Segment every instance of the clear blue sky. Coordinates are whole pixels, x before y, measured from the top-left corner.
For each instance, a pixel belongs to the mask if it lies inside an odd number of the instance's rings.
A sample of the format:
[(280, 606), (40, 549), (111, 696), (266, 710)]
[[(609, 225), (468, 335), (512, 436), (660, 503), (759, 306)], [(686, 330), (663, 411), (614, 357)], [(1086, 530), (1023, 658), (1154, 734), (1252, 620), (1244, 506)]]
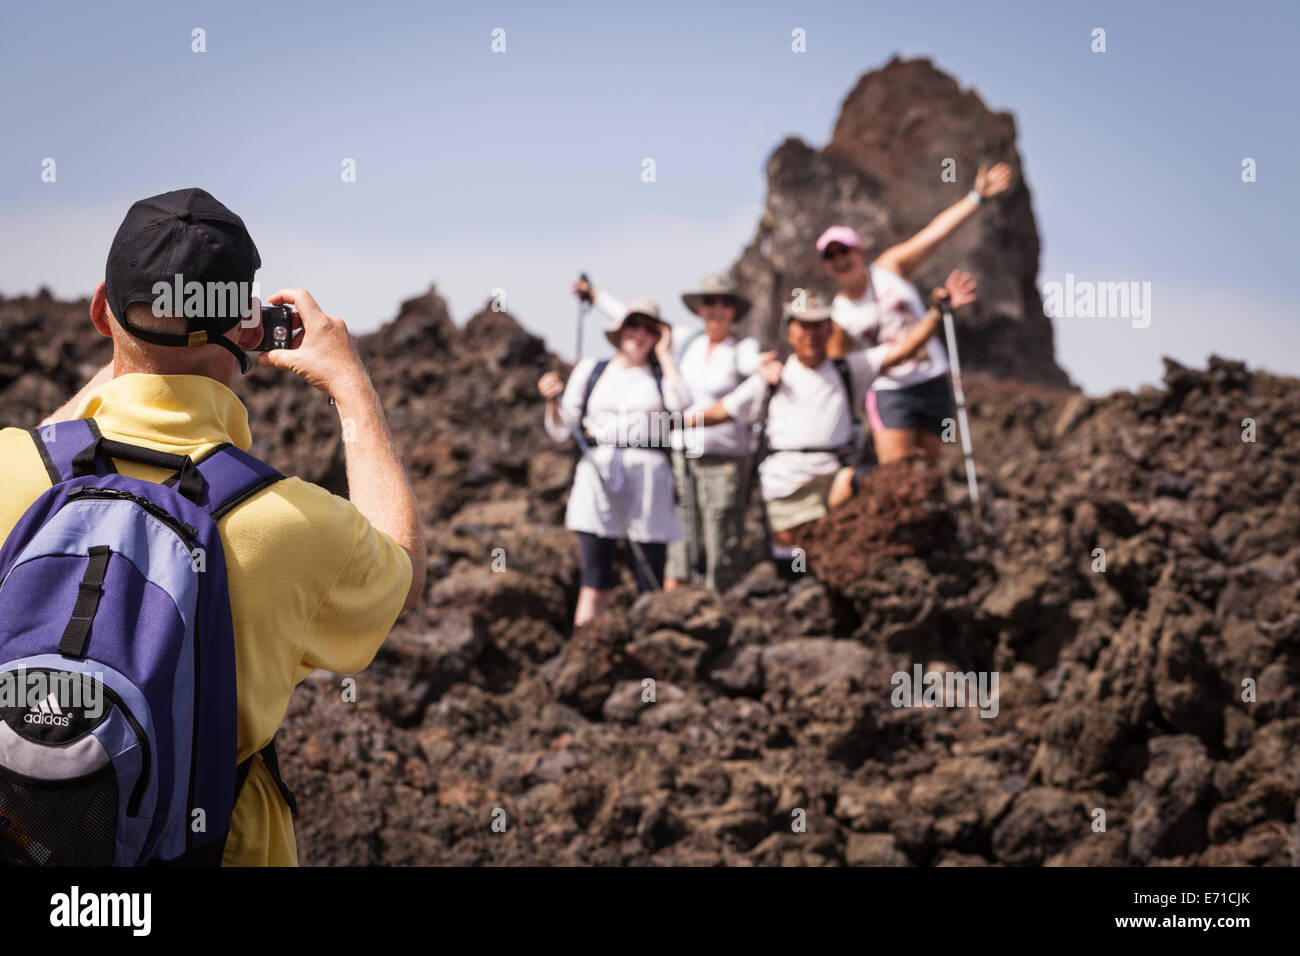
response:
[[(509, 309), (566, 355), (572, 351), (574, 313), (567, 282), (579, 268), (624, 297), (649, 293), (679, 318), (677, 294), (704, 273), (728, 267), (755, 229), (763, 198), (762, 165), (782, 138), (793, 133), (820, 147), (857, 76), (898, 54), (929, 57), (996, 109), (1014, 112), (1043, 245), (1040, 280), (1151, 281), (1152, 325), (1138, 330), (1122, 319), (1058, 319), (1057, 360), (1091, 393), (1158, 380), (1162, 353), (1199, 365), (1213, 351), (1286, 373), (1300, 374), (1295, 297), (1285, 278), (1296, 273), (1293, 225), (1300, 216), (1297, 110), (1298, 3), (746, 3), (724, 4), (70, 3), (6, 4), (0, 14), (0, 293), (19, 294), (47, 284), (61, 295), (86, 294), (100, 278), (110, 237), (131, 201), (168, 189), (201, 184), (243, 216), (262, 250), (262, 290), (301, 284), (360, 331), (391, 318), (399, 301), (436, 283), (461, 322), (500, 288)], [(1108, 53), (1089, 51), (1094, 27), (1106, 29)], [(656, 159), (657, 182), (640, 181), (641, 158)], [(1258, 182), (1241, 183), (1241, 160), (1258, 162)], [(806, 30), (808, 53), (791, 53), (790, 33)], [(340, 163), (356, 159), (357, 183), (340, 182)], [(190, 52), (194, 27), (206, 30), (207, 53)], [(506, 53), (491, 53), (491, 30), (506, 30)], [(40, 182), (45, 157), (57, 162), (57, 182)]]

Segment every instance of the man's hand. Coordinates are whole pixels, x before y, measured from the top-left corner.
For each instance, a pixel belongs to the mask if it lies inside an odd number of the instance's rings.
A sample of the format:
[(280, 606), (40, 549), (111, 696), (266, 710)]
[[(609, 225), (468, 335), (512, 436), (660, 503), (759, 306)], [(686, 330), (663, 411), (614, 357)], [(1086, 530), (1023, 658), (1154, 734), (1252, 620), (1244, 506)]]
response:
[(344, 320), (324, 313), (308, 291), (300, 289), (284, 289), (269, 297), (268, 304), (278, 305), (287, 303), (293, 305), (303, 325), (302, 341), (298, 348), (273, 350), (259, 354), (258, 365), (291, 371), (313, 386), (336, 398), (339, 390), (359, 381), (369, 381), (368, 375), (349, 334)]
[(596, 293), (594, 286), (589, 282), (580, 278), (573, 281), (571, 289), (573, 293), (581, 300), (589, 302), (593, 301)]
[(784, 366), (781, 362), (777, 360), (775, 352), (769, 352), (764, 355), (761, 363), (758, 368), (758, 372), (766, 383), (770, 385), (776, 385), (780, 383)]
[(1010, 166), (1004, 162), (1000, 162), (990, 169), (980, 166), (977, 172), (974, 188), (983, 199), (987, 200), (1005, 191), (1011, 185), (1013, 174)]

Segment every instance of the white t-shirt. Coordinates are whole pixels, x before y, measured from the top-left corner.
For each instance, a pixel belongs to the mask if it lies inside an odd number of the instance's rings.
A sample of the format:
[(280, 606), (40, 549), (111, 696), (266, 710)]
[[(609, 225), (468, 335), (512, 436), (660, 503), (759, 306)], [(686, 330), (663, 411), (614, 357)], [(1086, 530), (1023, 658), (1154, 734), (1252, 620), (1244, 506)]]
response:
[[(852, 348), (895, 344), (924, 316), (927, 310), (915, 287), (909, 282), (888, 269), (872, 264), (869, 268), (869, 284), (865, 293), (860, 299), (851, 299), (842, 293), (836, 295), (832, 304), (832, 319), (850, 336)], [(877, 391), (899, 389), (919, 384), (947, 374), (949, 367), (946, 351), (937, 336), (932, 336), (926, 344), (926, 349), (915, 358), (895, 365), (878, 377), (872, 387)]]
[[(759, 467), (763, 499), (772, 500), (789, 496), (817, 477), (836, 471), (841, 465), (835, 451), (799, 451), (806, 448), (833, 449), (848, 445), (853, 439), (852, 415), (840, 374), (833, 361), (827, 358), (815, 369), (809, 368), (792, 354), (783, 366), (782, 378), (768, 405), (766, 432), (770, 452)], [(883, 345), (851, 352), (845, 356), (853, 388), (853, 409), (861, 406), (891, 347)], [(769, 385), (756, 373), (721, 401), (725, 410), (737, 421), (751, 423), (759, 418)]]
[[(663, 401), (648, 366), (629, 367), (612, 359), (592, 390), (583, 426), (595, 441), (576, 468), (566, 511), (566, 527), (610, 538), (623, 538), (624, 532), (604, 493), (601, 476), (626, 523), (629, 537), (638, 542), (672, 542), (684, 536), (675, 503), (673, 474), (669, 458), (663, 447), (668, 419), (664, 411), (681, 411), (690, 399), (679, 379), (663, 378)], [(568, 381), (558, 407), (563, 424), (557, 427), (548, 413), (544, 417), (546, 431), (555, 442), (567, 441), (581, 414), (583, 396), (597, 359), (590, 358), (579, 361)], [(643, 445), (647, 447), (618, 447), (622, 445)]]
[[(711, 348), (702, 325), (672, 325), (672, 348), (682, 378), (690, 394), (689, 411), (703, 411), (734, 390), (759, 367), (760, 348), (756, 339), (749, 337), (741, 339), (731, 336)], [(698, 454), (736, 456), (752, 453), (754, 440), (748, 425), (736, 422), (726, 422), (718, 425), (693, 429), (684, 435), (692, 458)], [(612, 318), (622, 318), (627, 310), (622, 302), (603, 290), (597, 290), (594, 302), (598, 309)], [(674, 448), (683, 449), (683, 433), (675, 433), (672, 438)]]

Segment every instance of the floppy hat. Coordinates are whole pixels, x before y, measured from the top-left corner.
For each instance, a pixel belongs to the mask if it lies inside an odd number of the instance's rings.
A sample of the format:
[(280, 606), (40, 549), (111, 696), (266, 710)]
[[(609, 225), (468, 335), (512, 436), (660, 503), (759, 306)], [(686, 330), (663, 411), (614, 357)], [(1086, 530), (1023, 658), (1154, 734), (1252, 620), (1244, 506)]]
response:
[(824, 253), (827, 247), (833, 243), (839, 243), (849, 248), (858, 249), (864, 248), (862, 242), (857, 232), (848, 226), (834, 225), (824, 231), (817, 241), (816, 248), (819, 253)]
[(796, 310), (793, 303), (787, 303), (783, 309), (781, 323), (781, 335), (785, 336), (790, 320), (798, 320), (804, 322), (818, 322), (827, 321), (832, 318), (832, 306), (826, 302), (822, 297), (814, 293), (809, 293), (805, 298), (802, 304), (802, 308)]
[(637, 316), (649, 319), (661, 325), (666, 325), (660, 317), (659, 305), (647, 298), (633, 300), (628, 303), (626, 313), (622, 319), (608, 323), (604, 330), (606, 337), (615, 348), (619, 348), (619, 333), (628, 319)]
[[(114, 317), (129, 334), (144, 341), (164, 346), (199, 346), (213, 343), (235, 354), (246, 373), (252, 363), (245, 354), (223, 336), (249, 313), (252, 280), (261, 263), (259, 253), (241, 218), (203, 189), (190, 188), (164, 193), (138, 201), (130, 207), (111, 244), (105, 269), (106, 297)], [(189, 314), (178, 301), (173, 304), (171, 314), (185, 318), (186, 334), (153, 332), (139, 327), (126, 317), (129, 305), (157, 300), (159, 283), (169, 288), (196, 283), (201, 287), (232, 285), (239, 302), (229, 315)]]
[(750, 300), (738, 293), (735, 281), (728, 274), (710, 274), (701, 279), (699, 291), (683, 293), (681, 297), (684, 304), (692, 312), (698, 315), (702, 299), (706, 296), (727, 296), (735, 300), (735, 312), (734, 321), (740, 321), (751, 308)]

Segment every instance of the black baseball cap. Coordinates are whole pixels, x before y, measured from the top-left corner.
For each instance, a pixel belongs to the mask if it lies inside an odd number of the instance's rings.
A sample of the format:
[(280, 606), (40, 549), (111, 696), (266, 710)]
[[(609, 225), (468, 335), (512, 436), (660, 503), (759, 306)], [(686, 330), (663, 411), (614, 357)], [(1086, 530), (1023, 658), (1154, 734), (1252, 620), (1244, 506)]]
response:
[[(253, 364), (246, 354), (223, 335), (250, 313), (249, 297), (255, 272), (261, 265), (259, 253), (241, 218), (203, 189), (190, 188), (168, 192), (138, 201), (130, 207), (110, 246), (105, 273), (107, 302), (113, 314), (126, 331), (145, 342), (170, 346), (219, 345), (236, 355), (245, 374)], [(195, 282), (205, 289), (236, 282), (237, 308), (216, 310), (219, 314), (186, 314), (183, 298), (163, 313), (185, 318), (188, 334), (154, 332), (137, 327), (127, 319), (127, 306), (141, 302), (154, 303), (160, 298), (156, 286), (164, 282), (170, 292)], [(204, 303), (214, 301), (205, 294)]]

